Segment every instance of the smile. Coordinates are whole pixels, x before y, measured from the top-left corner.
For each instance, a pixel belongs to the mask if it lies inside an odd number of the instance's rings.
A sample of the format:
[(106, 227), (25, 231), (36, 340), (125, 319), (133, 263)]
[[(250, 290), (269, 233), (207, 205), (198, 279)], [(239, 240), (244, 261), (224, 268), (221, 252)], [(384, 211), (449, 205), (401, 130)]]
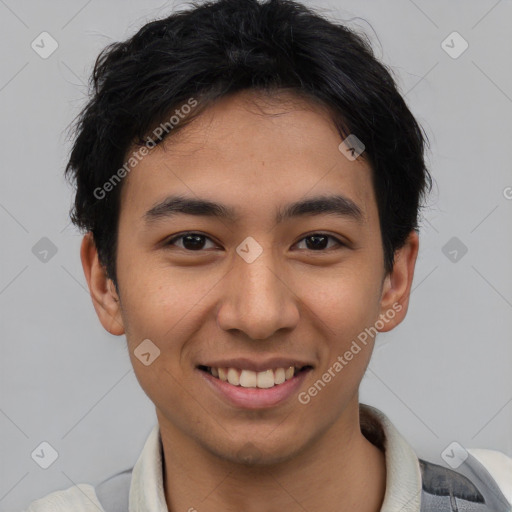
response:
[(198, 368), (203, 371), (208, 373), (214, 377), (233, 386), (237, 387), (266, 389), (281, 385), (301, 372), (312, 368), (308, 365), (301, 367), (290, 366), (285, 368), (283, 367), (256, 372), (248, 369), (228, 368), (219, 367), (219, 368), (200, 365)]

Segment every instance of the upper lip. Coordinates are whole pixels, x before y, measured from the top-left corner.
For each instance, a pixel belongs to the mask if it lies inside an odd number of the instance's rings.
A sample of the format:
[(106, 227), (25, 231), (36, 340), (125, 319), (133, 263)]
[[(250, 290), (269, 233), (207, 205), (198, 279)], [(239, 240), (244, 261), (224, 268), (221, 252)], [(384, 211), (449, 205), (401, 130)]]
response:
[(278, 368), (286, 368), (293, 366), (300, 369), (305, 366), (313, 366), (312, 364), (294, 358), (280, 357), (277, 357), (259, 361), (252, 359), (245, 358), (225, 359), (205, 362), (197, 365), (218, 368), (234, 368), (244, 370), (250, 370), (256, 372), (261, 372), (270, 369), (274, 370)]

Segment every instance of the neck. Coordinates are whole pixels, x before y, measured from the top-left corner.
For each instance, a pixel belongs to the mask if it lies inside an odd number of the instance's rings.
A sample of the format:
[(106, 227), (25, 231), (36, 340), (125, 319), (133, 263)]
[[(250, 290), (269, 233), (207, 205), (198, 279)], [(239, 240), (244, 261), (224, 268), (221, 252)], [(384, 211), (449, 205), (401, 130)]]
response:
[(259, 512), (263, 503), (268, 512), (278, 512), (285, 510), (292, 512), (347, 512), (355, 510), (359, 512), (380, 512), (385, 492), (386, 470), (384, 453), (365, 438), (360, 431), (359, 416), (359, 403), (347, 407), (343, 417), (318, 439), (313, 441), (293, 458), (271, 465), (234, 463), (230, 460), (220, 458), (165, 421), (157, 411), (162, 439), (164, 462), (164, 491), (169, 512), (186, 511), (227, 512), (232, 511)]

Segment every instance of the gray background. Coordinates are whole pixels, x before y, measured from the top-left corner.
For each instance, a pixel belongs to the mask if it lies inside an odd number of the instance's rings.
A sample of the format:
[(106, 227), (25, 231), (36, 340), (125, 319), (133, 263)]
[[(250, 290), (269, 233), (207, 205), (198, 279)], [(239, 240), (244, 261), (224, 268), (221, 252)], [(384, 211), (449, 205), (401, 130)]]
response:
[[(0, 103), (1, 167), (0, 214), (1, 230), (0, 279), (1, 347), (0, 368), (0, 511), (14, 511), (52, 491), (84, 482), (95, 484), (115, 472), (133, 465), (156, 419), (153, 406), (136, 381), (122, 337), (111, 336), (99, 325), (86, 286), (79, 257), (80, 235), (67, 219), (73, 193), (62, 177), (70, 145), (65, 130), (85, 102), (87, 80), (96, 56), (107, 43), (129, 37), (145, 22), (171, 13), (173, 4), (159, 1), (26, 1), (0, 0)], [(512, 456), (512, 199), (511, 139), (512, 91), (512, 1), (348, 1), (310, 2), (371, 36), (377, 56), (392, 67), (408, 103), (433, 143), (427, 159), (436, 183), (422, 222), (421, 244), (409, 314), (405, 322), (392, 332), (380, 336), (361, 391), (361, 401), (383, 409), (420, 456), (446, 466), (440, 454), (453, 440), (465, 447), (493, 448)], [(44, 440), (60, 453), (56, 462), (44, 471), (32, 460), (31, 453)], [(45, 30), (60, 44), (50, 58), (42, 59), (31, 47), (31, 42)], [(469, 48), (455, 60), (446, 53), (440, 43), (455, 30), (469, 43)], [(58, 251), (44, 263), (31, 250), (42, 237), (49, 238)], [(453, 236), (469, 250), (464, 256), (457, 246), (457, 261), (451, 261), (442, 249)]]

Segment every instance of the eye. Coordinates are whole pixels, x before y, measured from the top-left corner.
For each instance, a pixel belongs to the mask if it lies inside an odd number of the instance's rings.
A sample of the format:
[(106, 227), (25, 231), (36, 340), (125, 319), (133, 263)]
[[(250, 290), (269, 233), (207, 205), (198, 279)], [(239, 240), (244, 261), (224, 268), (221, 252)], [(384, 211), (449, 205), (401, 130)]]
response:
[(182, 240), (182, 246), (178, 245), (179, 248), (191, 251), (198, 251), (205, 248), (205, 240), (210, 240), (207, 236), (200, 233), (189, 232), (175, 237), (165, 243), (165, 246), (176, 245), (176, 240)]
[[(194, 232), (189, 232), (174, 237), (164, 244), (167, 246), (175, 246), (188, 251), (199, 251), (206, 248), (204, 243), (209, 240), (215, 248), (216, 247), (208, 236)], [(314, 233), (305, 237), (298, 242), (299, 243), (306, 241), (306, 249), (318, 252), (328, 249), (329, 240), (335, 241), (335, 246), (344, 246), (345, 244), (335, 237), (324, 233)], [(181, 245), (176, 243), (177, 241), (181, 241)]]
[(326, 250), (328, 243), (329, 239), (334, 240), (337, 246), (345, 246), (340, 240), (333, 236), (323, 233), (314, 233), (305, 237), (298, 242), (306, 241), (306, 248), (315, 251), (319, 251)]

